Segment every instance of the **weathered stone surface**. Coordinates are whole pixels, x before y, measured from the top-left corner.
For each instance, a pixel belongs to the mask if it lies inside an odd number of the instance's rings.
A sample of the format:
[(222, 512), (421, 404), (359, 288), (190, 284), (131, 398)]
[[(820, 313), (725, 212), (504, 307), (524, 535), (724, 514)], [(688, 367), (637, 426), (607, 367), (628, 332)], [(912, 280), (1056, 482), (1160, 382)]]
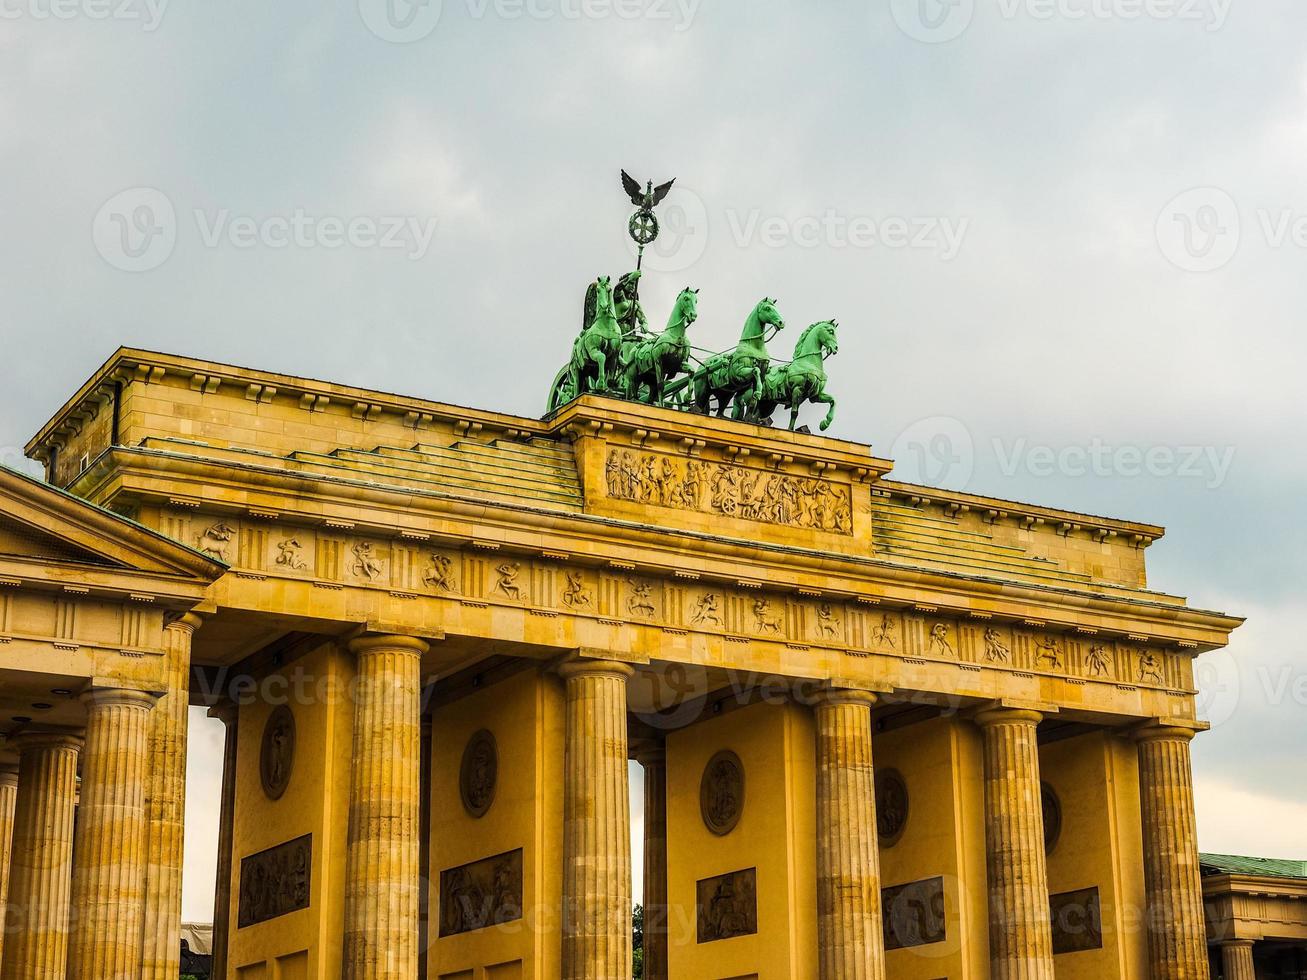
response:
[(668, 950), (667, 825), (666, 749), (660, 744), (642, 747), (637, 756), (644, 773), (643, 962), (645, 980), (668, 980), (667, 963)]
[(16, 766), (0, 767), (0, 962), (3, 961), (5, 906), (7, 900), (13, 830), (18, 780), (18, 771)]
[(885, 977), (884, 948), (880, 903), (880, 880), (870, 710), (876, 695), (857, 691), (834, 691), (826, 694), (816, 708), (817, 736), (817, 846), (819, 967), (822, 980), (881, 980)]
[(1053, 980), (1054, 975), (1036, 729), (1042, 716), (1036, 711), (999, 708), (977, 714), (984, 741), (984, 790), (989, 897), (991, 977), (995, 980)]
[(1154, 980), (1208, 980), (1209, 974), (1196, 829), (1190, 751), (1193, 727), (1148, 726), (1135, 732), (1139, 750), (1140, 798), (1143, 829), (1149, 957)]
[(146, 820), (145, 795), (148, 766), (148, 733), (155, 696), (141, 692), (121, 690), (96, 690), (82, 696), (87, 708), (87, 723), (72, 879), (72, 927), (69, 955), (69, 976), (74, 980), (132, 980), (140, 974), (142, 958), (141, 928), (144, 920)]
[(559, 668), (566, 684), (564, 824), (563, 980), (628, 980), (632, 970), (630, 812), (627, 769), (628, 749), (625, 687), (633, 669), (616, 662), (575, 660)]

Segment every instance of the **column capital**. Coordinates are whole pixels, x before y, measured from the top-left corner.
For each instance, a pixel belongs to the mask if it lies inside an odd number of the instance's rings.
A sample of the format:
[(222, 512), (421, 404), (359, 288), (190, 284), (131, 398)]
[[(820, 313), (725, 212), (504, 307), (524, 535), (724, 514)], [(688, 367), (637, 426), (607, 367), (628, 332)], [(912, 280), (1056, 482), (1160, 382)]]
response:
[(873, 706), (881, 700), (881, 694), (872, 690), (847, 687), (830, 686), (820, 691), (813, 699), (814, 706), (850, 704), (855, 705), (864, 705), (869, 708)]
[(199, 614), (192, 612), (187, 612), (177, 618), (170, 621), (165, 624), (165, 629), (178, 630), (193, 634), (196, 631), (203, 625), (203, 619)]
[(631, 755), (641, 766), (666, 764), (666, 750), (664, 741), (650, 738), (632, 740), (631, 745)]
[(13, 765), (0, 765), (0, 787), (13, 788), (17, 786), (19, 775), (18, 767)]
[(239, 712), (239, 705), (234, 701), (227, 698), (223, 698), (209, 708), (206, 713), (208, 717), (221, 721), (228, 728), (238, 720)]
[(1252, 939), (1246, 939), (1239, 938), (1220, 941), (1218, 945), (1223, 948), (1246, 948), (1250, 949), (1254, 947), (1256, 941)]
[(1210, 725), (1204, 722), (1178, 719), (1162, 719), (1158, 718), (1143, 723), (1129, 730), (1129, 737), (1137, 742), (1164, 741), (1174, 741), (1191, 742), (1196, 735), (1209, 729)]
[(71, 748), (80, 751), (84, 744), (84, 737), (71, 731), (24, 731), (10, 737), (10, 742), (20, 753), (32, 748)]
[(608, 676), (628, 680), (634, 675), (635, 671), (631, 664), (616, 660), (594, 659), (584, 656), (574, 654), (557, 665), (556, 670), (564, 680), (579, 676)]
[(356, 656), (381, 650), (389, 650), (414, 653), (419, 656), (425, 655), (431, 649), (429, 640), (415, 635), (394, 633), (390, 634), (369, 632), (349, 639), (348, 647)]
[(1020, 725), (1037, 726), (1045, 717), (1045, 712), (1032, 707), (994, 703), (975, 710), (970, 717), (975, 724), (984, 729), (1000, 725)]
[(160, 694), (132, 689), (106, 688), (93, 688), (80, 695), (80, 700), (89, 707), (94, 706), (134, 706), (152, 709), (160, 698)]

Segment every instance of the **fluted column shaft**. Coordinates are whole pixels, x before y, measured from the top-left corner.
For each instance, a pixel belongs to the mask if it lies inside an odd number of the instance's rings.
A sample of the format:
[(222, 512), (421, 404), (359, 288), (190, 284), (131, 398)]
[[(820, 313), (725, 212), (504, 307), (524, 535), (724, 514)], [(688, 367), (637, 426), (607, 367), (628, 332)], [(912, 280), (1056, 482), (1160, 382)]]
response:
[(627, 771), (628, 751), (626, 689), (632, 668), (617, 662), (573, 661), (559, 669), (566, 685), (564, 812), (563, 980), (629, 980), (632, 971), (630, 807)]
[(883, 925), (881, 916), (879, 854), (876, 820), (870, 709), (877, 697), (865, 691), (834, 691), (824, 694), (816, 709), (817, 745), (817, 889), (819, 976), (824, 980), (885, 980)]
[(643, 919), (643, 980), (668, 980), (668, 922), (666, 754), (663, 745), (644, 747), (637, 755), (637, 761), (642, 765), (644, 774)]
[(145, 787), (147, 776), (147, 735), (155, 696), (137, 691), (95, 690), (82, 697), (87, 707), (87, 725), (73, 867), (71, 908), (72, 922), (68, 969), (69, 980), (138, 980), (142, 959), (141, 934), (144, 911), (145, 850), (146, 836)]
[(1054, 974), (1036, 730), (1042, 716), (1036, 711), (999, 708), (980, 713), (975, 719), (983, 734), (984, 784), (989, 902), (991, 980), (1052, 980)]
[(1153, 725), (1135, 733), (1138, 745), (1149, 952), (1153, 980), (1208, 980), (1209, 974), (1189, 745), (1195, 733), (1191, 729)]
[(1256, 980), (1253, 952), (1254, 940), (1233, 940), (1222, 943), (1223, 980)]
[(215, 877), (213, 952), (209, 980), (227, 980), (227, 953), (230, 937), (231, 884), (233, 859), (234, 822), (239, 709), (233, 702), (225, 701), (210, 709), (209, 716), (222, 721), (225, 726), (224, 758), (222, 776), (217, 863)]
[(67, 735), (28, 734), (16, 740), (20, 750), (19, 779), (16, 802), (10, 876), (10, 890), (6, 911), (6, 941), (0, 975), (3, 980), (62, 980), (66, 975), (77, 767), (81, 740)]
[(202, 620), (189, 613), (164, 629), (164, 693), (150, 718), (149, 743), (150, 772), (147, 787), (147, 829), (146, 900), (142, 931), (141, 980), (176, 980), (180, 970), (180, 940), (189, 692), (189, 679), (192, 637)]
[(423, 640), (402, 636), (378, 636), (354, 640), (350, 647), (358, 658), (353, 733), (353, 757), (347, 863), (344, 976), (349, 980), (411, 980), (417, 973), (419, 865), (418, 831), (420, 815), (420, 662), (429, 645)]
[(18, 771), (16, 767), (0, 767), (0, 962), (3, 961), (5, 906), (7, 900), (13, 830), (18, 780)]

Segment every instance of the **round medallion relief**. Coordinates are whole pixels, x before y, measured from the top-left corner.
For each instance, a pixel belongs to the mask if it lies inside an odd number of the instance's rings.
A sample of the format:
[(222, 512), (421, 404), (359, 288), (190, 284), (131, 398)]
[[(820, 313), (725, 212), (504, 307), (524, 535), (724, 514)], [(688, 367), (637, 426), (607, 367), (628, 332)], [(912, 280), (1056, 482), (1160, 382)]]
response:
[(900, 840), (906, 828), (909, 812), (909, 795), (905, 780), (896, 769), (881, 769), (876, 771), (875, 786), (877, 827), (879, 839), (882, 846), (891, 847)]
[(460, 770), (460, 791), (463, 804), (467, 812), (476, 819), (487, 813), (494, 801), (498, 771), (497, 743), (493, 734), (486, 729), (473, 734), (465, 749)]
[(1051, 852), (1058, 842), (1062, 831), (1062, 809), (1060, 800), (1055, 791), (1047, 782), (1041, 782), (1041, 802), (1046, 852)]
[(279, 800), (284, 794), (289, 784), (293, 768), (296, 740), (296, 728), (293, 714), (288, 705), (281, 705), (273, 710), (265, 725), (260, 752), (260, 774), (263, 791), (270, 800)]
[(741, 817), (745, 800), (744, 770), (740, 759), (733, 751), (723, 750), (714, 755), (705, 768), (701, 783), (701, 814), (706, 827), (716, 836), (726, 836), (736, 827)]

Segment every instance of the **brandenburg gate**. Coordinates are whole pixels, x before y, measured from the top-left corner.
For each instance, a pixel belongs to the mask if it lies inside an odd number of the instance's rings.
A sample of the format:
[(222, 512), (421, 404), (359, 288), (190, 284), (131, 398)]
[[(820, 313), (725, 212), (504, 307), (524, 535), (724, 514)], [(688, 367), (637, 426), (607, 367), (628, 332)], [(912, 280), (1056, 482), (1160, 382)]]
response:
[[(177, 977), (187, 705), (204, 704), (227, 725), (216, 915), (217, 976), (232, 979), (626, 980), (633, 975), (632, 904), (643, 903), (643, 976), (654, 979), (1207, 978), (1190, 759), (1196, 719), (1193, 658), (1223, 645), (1240, 621), (1148, 587), (1144, 560), (1161, 527), (901, 483), (868, 445), (594, 393), (563, 376), (543, 421), (141, 350), (119, 349), (29, 442), (47, 483), (0, 470), (0, 838), (9, 899), (0, 965), (2, 980)], [(644, 767), (644, 895), (632, 895), (630, 761)], [(613, 301), (601, 282), (591, 322)]]

